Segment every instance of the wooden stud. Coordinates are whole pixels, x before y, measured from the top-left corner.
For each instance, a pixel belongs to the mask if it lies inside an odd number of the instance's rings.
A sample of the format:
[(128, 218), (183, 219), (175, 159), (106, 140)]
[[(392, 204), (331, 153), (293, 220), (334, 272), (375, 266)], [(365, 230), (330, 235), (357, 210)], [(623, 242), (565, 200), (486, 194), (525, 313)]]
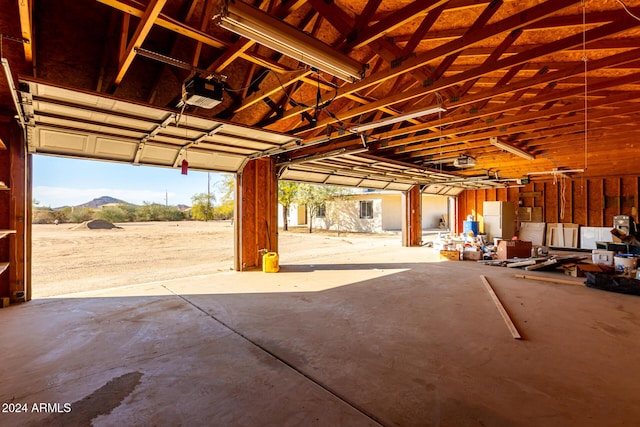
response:
[(506, 310), (495, 293), (489, 282), (485, 277), (486, 276), (481, 275), (480, 277), (491, 297), (502, 317), (504, 321), (512, 335), (514, 339), (522, 339), (516, 327), (513, 323)]
[(563, 284), (582, 286), (584, 286), (584, 283), (570, 280), (552, 278), (550, 277), (537, 276), (520, 274), (516, 274), (515, 277), (518, 278), (534, 280), (554, 283)]

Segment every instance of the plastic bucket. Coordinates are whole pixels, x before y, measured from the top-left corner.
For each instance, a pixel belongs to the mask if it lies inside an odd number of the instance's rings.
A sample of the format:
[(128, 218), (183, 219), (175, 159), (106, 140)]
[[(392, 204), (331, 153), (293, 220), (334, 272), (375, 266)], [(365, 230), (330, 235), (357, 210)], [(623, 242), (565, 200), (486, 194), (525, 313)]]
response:
[(262, 266), (263, 272), (270, 273), (279, 272), (279, 255), (275, 252), (268, 252), (263, 255)]
[(616, 273), (627, 273), (632, 270), (636, 269), (637, 260), (634, 254), (619, 254), (614, 256), (614, 264)]

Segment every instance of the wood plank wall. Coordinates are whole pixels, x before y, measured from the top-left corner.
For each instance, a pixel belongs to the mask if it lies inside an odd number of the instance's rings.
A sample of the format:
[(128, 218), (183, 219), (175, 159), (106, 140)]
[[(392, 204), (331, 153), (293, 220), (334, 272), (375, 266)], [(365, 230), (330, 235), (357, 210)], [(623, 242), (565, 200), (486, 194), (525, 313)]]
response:
[(511, 201), (520, 207), (541, 207), (543, 222), (552, 223), (576, 223), (582, 226), (603, 227), (613, 227), (613, 215), (630, 215), (638, 222), (638, 201), (640, 197), (640, 176), (624, 176), (622, 177), (610, 177), (582, 179), (563, 179), (532, 182), (525, 186), (500, 189), (472, 190), (462, 192), (458, 198), (458, 230), (462, 230), (462, 223), (469, 215), (473, 215), (475, 219), (481, 221), (483, 201)]
[(235, 270), (242, 271), (261, 268), (262, 264), (262, 254), (258, 251), (265, 249), (277, 253), (278, 245), (277, 197), (278, 189), (278, 183), (275, 171), (275, 159), (267, 158), (260, 158), (248, 162), (241, 173), (237, 175), (236, 184), (235, 239)]
[[(0, 193), (0, 229), (10, 229), (10, 202), (11, 196), (10, 191), (2, 190)], [(9, 150), (0, 149), (0, 181), (3, 181), (7, 186), (11, 186), (11, 167), (11, 159)], [(0, 275), (0, 297), (10, 297), (10, 288), (9, 271), (6, 271)], [(10, 255), (10, 240), (14, 237), (7, 237), (0, 240), (0, 262), (8, 262)], [(7, 123), (0, 123), (0, 138), (8, 145), (10, 130)]]
[(411, 189), (406, 192), (403, 198), (403, 202), (402, 209), (403, 213), (402, 226), (402, 246), (420, 246), (422, 242), (422, 198), (419, 186), (415, 184)]
[(26, 179), (29, 173), (28, 166), (31, 157), (26, 153), (21, 130), (12, 118), (0, 118), (0, 136), (7, 146), (7, 150), (0, 150), (0, 178), (11, 190), (0, 190), (0, 229), (14, 230), (17, 232), (0, 240), (0, 261), (10, 263), (9, 269), (0, 276), (0, 297), (10, 297), (12, 302), (29, 300), (31, 296), (30, 272), (31, 268), (30, 242), (31, 238), (30, 203), (25, 203), (32, 198)]

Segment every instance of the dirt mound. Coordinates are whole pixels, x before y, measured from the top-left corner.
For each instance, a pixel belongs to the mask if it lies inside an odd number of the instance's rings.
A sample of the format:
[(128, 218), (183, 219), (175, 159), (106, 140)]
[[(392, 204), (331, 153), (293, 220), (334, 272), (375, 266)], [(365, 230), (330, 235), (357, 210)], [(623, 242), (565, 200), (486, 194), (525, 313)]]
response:
[(117, 228), (117, 229), (121, 228), (105, 220), (99, 219), (93, 219), (95, 220), (85, 221), (71, 228), (74, 230), (81, 229), (112, 229)]

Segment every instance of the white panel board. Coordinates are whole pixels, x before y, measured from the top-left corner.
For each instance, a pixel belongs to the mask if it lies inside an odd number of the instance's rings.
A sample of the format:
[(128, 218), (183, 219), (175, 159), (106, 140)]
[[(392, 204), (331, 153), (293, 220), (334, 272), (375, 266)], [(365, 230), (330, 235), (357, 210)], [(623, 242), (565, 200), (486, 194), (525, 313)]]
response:
[(39, 147), (43, 148), (47, 151), (59, 151), (64, 154), (75, 154), (86, 153), (88, 146), (88, 137), (86, 135), (43, 128), (40, 128), (38, 134)]
[(596, 242), (613, 242), (611, 231), (612, 227), (580, 227), (580, 248), (587, 249), (597, 249), (597, 245)]
[(137, 147), (137, 144), (129, 142), (111, 139), (101, 138), (95, 138), (95, 154), (103, 158), (113, 158), (122, 160), (133, 161)]
[(142, 164), (171, 165), (172, 167), (174, 160), (178, 153), (178, 150), (159, 146), (154, 146), (148, 144), (144, 146), (140, 160), (141, 165)]

